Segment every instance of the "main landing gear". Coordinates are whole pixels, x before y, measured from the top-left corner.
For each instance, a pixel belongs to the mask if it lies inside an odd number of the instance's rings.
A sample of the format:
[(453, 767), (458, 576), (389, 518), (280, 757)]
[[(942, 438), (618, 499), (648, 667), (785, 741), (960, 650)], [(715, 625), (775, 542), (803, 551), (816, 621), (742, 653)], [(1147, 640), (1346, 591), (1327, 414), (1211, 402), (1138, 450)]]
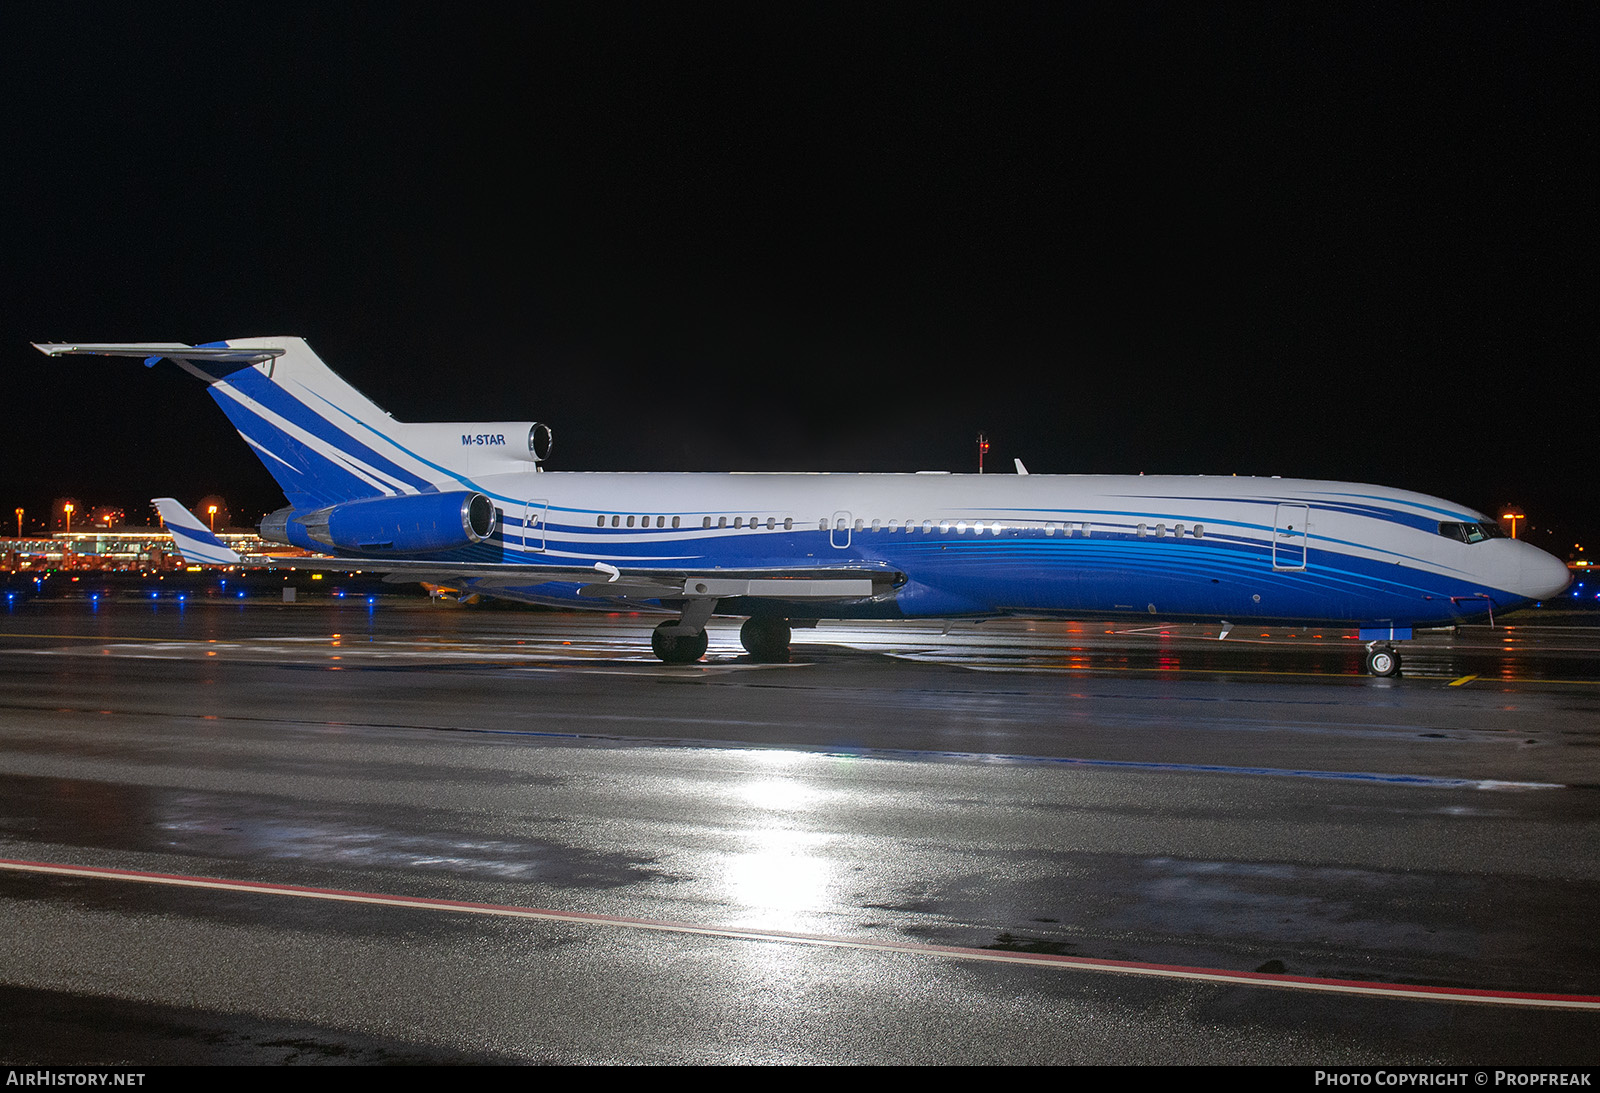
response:
[[(702, 621), (697, 624), (692, 619), (687, 623), (681, 618), (660, 623), (651, 634), (652, 652), (666, 664), (689, 664), (699, 660), (708, 649), (708, 638)], [(773, 618), (751, 618), (741, 626), (740, 641), (753, 660), (763, 663), (787, 663), (790, 658), (791, 627), (788, 620)]]
[(707, 651), (708, 641), (705, 626), (717, 605), (714, 598), (701, 598), (686, 601), (679, 618), (660, 623), (652, 633), (651, 643), (654, 654), (667, 664), (688, 664), (699, 660)]
[(703, 628), (692, 634), (680, 633), (681, 625), (678, 620), (670, 620), (657, 626), (652, 633), (651, 642), (652, 650), (659, 659), (668, 664), (688, 664), (699, 660), (705, 653), (708, 647), (708, 636)]
[(740, 640), (746, 650), (755, 661), (765, 663), (787, 663), (790, 659), (790, 643), (792, 631), (788, 621), (784, 619), (755, 617), (748, 619), (741, 627)]
[(1392, 646), (1373, 643), (1367, 647), (1366, 666), (1369, 673), (1378, 677), (1391, 677), (1398, 674), (1401, 663), (1400, 655)]

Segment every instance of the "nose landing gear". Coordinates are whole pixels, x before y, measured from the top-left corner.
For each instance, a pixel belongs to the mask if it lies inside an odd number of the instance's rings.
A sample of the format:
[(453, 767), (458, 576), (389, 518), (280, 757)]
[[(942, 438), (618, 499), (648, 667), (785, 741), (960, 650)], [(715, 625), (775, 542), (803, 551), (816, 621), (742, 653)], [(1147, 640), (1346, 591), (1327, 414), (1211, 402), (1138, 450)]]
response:
[(1391, 646), (1373, 643), (1368, 646), (1366, 661), (1367, 672), (1378, 677), (1391, 677), (1398, 674), (1401, 663), (1400, 654)]

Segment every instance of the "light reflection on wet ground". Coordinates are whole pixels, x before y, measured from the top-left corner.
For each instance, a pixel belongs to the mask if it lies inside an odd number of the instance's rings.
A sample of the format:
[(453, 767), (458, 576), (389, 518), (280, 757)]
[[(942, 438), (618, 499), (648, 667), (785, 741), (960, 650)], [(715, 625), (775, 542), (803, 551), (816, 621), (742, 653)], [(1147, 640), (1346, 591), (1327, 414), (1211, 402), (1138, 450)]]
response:
[[(827, 622), (794, 632), (795, 664), (755, 665), (737, 643), (737, 623), (712, 620), (710, 649), (704, 663), (675, 671), (719, 672), (735, 668), (770, 671), (798, 668), (841, 648), (980, 671), (1061, 672), (1187, 672), (1364, 677), (1363, 646), (1352, 630), (1306, 627), (1229, 627), (1191, 624), (1141, 625), (1020, 620), (872, 623)], [(53, 620), (70, 643), (35, 648), (39, 654), (182, 660), (199, 656), (287, 663), (309, 659), (331, 665), (498, 665), (531, 668), (595, 662), (632, 673), (672, 672), (649, 653), (648, 634), (657, 617), (542, 613), (486, 615), (403, 601), (383, 610), (329, 609), (334, 631), (274, 634), (269, 629), (310, 621), (312, 607), (280, 608), (289, 618), (269, 618), (267, 631), (246, 642), (212, 637), (203, 616), (231, 616), (257, 623), (274, 608), (258, 605), (246, 610), (200, 605), (143, 620), (184, 635), (95, 643), (111, 619), (107, 610), (86, 626), (66, 626), (62, 611)], [(1496, 681), (1552, 679), (1600, 685), (1600, 626), (1553, 626), (1518, 622), (1419, 632), (1415, 640), (1400, 644), (1405, 677)]]
[[(1600, 950), (1585, 924), (1600, 892), (1598, 709), (1591, 635), (1466, 634), (1425, 638), (1400, 680), (1367, 680), (1349, 641), (1332, 634), (1103, 633), (1108, 627), (1013, 623), (952, 629), (839, 626), (800, 632), (794, 664), (754, 666), (720, 627), (706, 666), (668, 669), (641, 651), (652, 619), (448, 611), (190, 608), (183, 613), (12, 613), (0, 629), (0, 855), (755, 928), (1323, 976), (1579, 993), (1600, 993)], [(421, 911), (279, 908), (242, 895), (108, 891), (88, 881), (0, 878), (0, 905), (14, 929), (0, 945), (0, 980), (14, 988), (123, 999), (369, 1034), (430, 1049), (571, 1060), (1179, 1061), (1220, 1040), (1242, 1061), (1467, 1059), (1484, 1050), (1543, 1060), (1594, 1040), (1594, 1018), (1439, 1017), (1388, 1004), (1242, 1000), (1233, 992), (801, 951), (775, 943), (621, 937), (591, 928), (445, 923)]]

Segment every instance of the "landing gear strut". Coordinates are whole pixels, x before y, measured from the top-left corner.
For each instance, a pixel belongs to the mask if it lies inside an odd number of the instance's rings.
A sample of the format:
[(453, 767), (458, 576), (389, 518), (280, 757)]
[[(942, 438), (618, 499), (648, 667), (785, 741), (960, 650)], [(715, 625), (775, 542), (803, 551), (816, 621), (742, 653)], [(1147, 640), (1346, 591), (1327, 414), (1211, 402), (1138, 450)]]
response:
[(705, 653), (708, 647), (708, 636), (704, 628), (691, 635), (677, 633), (681, 625), (678, 620), (670, 620), (657, 626), (652, 633), (651, 642), (652, 650), (657, 657), (667, 664), (688, 664), (699, 660)]
[(767, 663), (787, 663), (790, 658), (789, 644), (793, 634), (787, 620), (771, 618), (750, 618), (742, 626), (740, 632), (741, 643), (755, 661)]
[(1373, 645), (1368, 648), (1366, 666), (1369, 673), (1379, 677), (1390, 677), (1398, 674), (1401, 662), (1399, 654), (1392, 646), (1382, 645)]

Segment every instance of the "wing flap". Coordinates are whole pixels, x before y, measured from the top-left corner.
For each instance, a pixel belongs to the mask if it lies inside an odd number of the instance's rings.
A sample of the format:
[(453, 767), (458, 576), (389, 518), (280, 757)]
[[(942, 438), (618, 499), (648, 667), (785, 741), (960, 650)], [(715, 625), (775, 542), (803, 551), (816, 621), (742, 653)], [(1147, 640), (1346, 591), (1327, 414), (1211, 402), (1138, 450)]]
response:
[(883, 594), (904, 581), (904, 574), (888, 568), (854, 566), (705, 571), (620, 568), (606, 563), (567, 566), (506, 563), (468, 563), (340, 557), (318, 555), (298, 556), (248, 555), (240, 564), (272, 568), (375, 573), (394, 583), (411, 581), (447, 584), (469, 579), (479, 591), (554, 582), (579, 584), (578, 595), (584, 598), (658, 600), (697, 599), (856, 600)]
[(829, 599), (864, 598), (874, 595), (874, 583), (871, 579), (857, 578), (814, 579), (798, 578), (742, 578), (718, 576), (714, 577), (692, 577), (685, 581), (682, 591), (686, 595), (720, 598)]

